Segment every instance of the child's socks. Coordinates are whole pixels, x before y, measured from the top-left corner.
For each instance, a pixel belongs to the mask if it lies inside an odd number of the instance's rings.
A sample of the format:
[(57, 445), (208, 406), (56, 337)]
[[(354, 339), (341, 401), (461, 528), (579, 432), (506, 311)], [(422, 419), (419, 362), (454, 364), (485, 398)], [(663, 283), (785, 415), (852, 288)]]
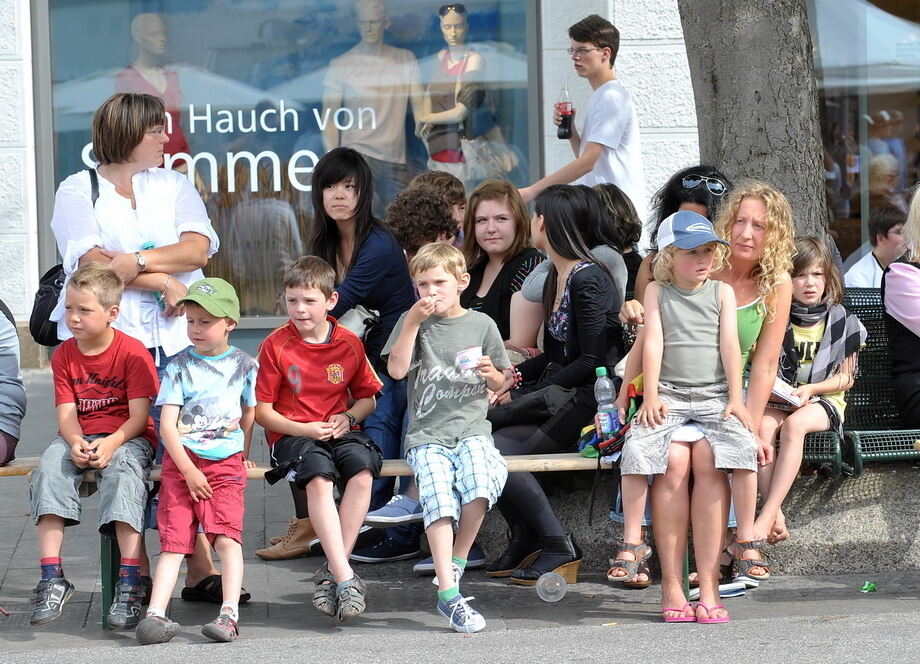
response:
[(120, 562), (119, 578), (129, 585), (136, 586), (141, 585), (140, 572), (140, 563), (139, 559), (121, 557)]
[(238, 610), (238, 604), (223, 603), (220, 609), (220, 614), (224, 614), (229, 616), (233, 620), (237, 623), (239, 619)]
[(452, 558), (452, 562), (456, 564), (460, 569), (465, 571), (465, 569), (468, 563), (468, 560), (454, 556)]
[(446, 603), (455, 597), (460, 595), (458, 586), (455, 586), (444, 591), (438, 591), (438, 597), (441, 601)]
[(42, 580), (57, 578), (63, 578), (62, 563), (61, 557), (48, 557), (40, 559), (41, 575)]

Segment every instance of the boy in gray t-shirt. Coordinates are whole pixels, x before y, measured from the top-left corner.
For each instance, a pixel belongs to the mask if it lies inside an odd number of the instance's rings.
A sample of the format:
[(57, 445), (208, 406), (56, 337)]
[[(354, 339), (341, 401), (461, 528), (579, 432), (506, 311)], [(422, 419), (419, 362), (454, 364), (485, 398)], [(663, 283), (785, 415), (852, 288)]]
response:
[[(463, 574), (468, 555), (486, 513), (501, 494), (507, 475), (507, 466), (491, 440), (491, 425), (486, 419), (488, 404), (487, 388), (495, 391), (504, 384), (503, 370), (511, 367), (495, 322), (483, 314), (462, 308), (458, 297), (470, 282), (462, 252), (445, 243), (424, 245), (410, 263), (410, 271), (421, 299), (399, 319), (382, 353), (390, 376), (396, 380), (409, 376), (409, 428), (405, 439), (406, 457), (418, 483), (424, 522), (437, 576), (439, 612), (450, 621), (451, 627), (458, 632), (477, 632), (485, 627), (485, 619), (469, 605), (459, 592), (459, 579)], [(459, 526), (454, 538), (454, 522)]]

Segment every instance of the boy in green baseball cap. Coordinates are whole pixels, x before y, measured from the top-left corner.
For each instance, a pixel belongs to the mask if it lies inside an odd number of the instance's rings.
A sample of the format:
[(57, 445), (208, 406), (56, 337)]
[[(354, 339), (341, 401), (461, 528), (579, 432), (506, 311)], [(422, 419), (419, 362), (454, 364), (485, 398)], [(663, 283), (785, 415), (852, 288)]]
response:
[(229, 344), (229, 333), (235, 328), (240, 316), (239, 300), (232, 285), (220, 278), (206, 278), (193, 283), (179, 302), (185, 305), (189, 338), (194, 346), (181, 352), (166, 368), (156, 405), (162, 406), (160, 432), (165, 449), (157, 519), (162, 548), (147, 616), (137, 625), (136, 636), (141, 644), (166, 643), (178, 632), (180, 626), (165, 615), (183, 557), (194, 552), (197, 529), (205, 534), (221, 558), (223, 601), (218, 618), (201, 628), (204, 635), (216, 641), (232, 641), (238, 637), (238, 608), (243, 573), (242, 536), (246, 474), (254, 415), (257, 363), (251, 356)]

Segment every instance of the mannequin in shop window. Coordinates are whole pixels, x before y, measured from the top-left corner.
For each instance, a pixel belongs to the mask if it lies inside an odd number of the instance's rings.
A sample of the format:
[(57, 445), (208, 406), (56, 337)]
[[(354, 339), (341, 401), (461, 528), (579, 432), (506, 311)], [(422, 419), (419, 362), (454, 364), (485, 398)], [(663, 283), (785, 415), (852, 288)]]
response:
[[(164, 21), (157, 13), (140, 13), (131, 21), (131, 34), (136, 54), (135, 60), (117, 75), (115, 83), (115, 92), (129, 92), (155, 95), (163, 100), (168, 118), (167, 132), (169, 139), (164, 148), (165, 154), (188, 153), (189, 145), (180, 123), (180, 112), (182, 97), (177, 72), (164, 66), (163, 62), (167, 46), (167, 33)], [(183, 172), (188, 169), (185, 160), (173, 161), (173, 167)]]
[[(426, 140), (430, 156), (428, 163), (430, 169), (450, 172), (462, 180), (469, 191), (484, 179), (505, 177), (518, 164), (517, 154), (507, 148), (500, 129), (496, 124), (489, 93), (483, 82), (485, 67), (484, 58), (468, 46), (467, 39), (469, 30), (467, 9), (462, 3), (442, 5), (438, 11), (440, 28), (447, 47), (439, 51), (433, 63), (429, 86), (423, 101), (423, 112), (419, 119), (419, 135)], [(489, 173), (473, 163), (474, 155), (464, 154), (464, 139), (471, 141), (482, 136), (491, 153), (497, 157)], [(474, 147), (467, 142), (467, 153)]]

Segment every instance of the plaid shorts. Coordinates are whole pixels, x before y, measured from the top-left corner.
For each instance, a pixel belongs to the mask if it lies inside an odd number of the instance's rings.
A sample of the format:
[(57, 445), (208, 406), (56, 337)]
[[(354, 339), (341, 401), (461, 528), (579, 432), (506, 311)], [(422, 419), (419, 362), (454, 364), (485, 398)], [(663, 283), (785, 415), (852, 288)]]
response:
[(438, 444), (427, 444), (412, 448), (407, 454), (406, 459), (414, 473), (419, 490), (425, 528), (440, 518), (449, 517), (455, 521), (459, 521), (461, 507), (478, 498), (486, 498), (490, 509), (501, 495), (507, 476), (507, 465), (488, 434), (464, 438), (453, 448)]
[(722, 416), (728, 401), (728, 390), (726, 382), (696, 387), (675, 386), (662, 381), (659, 385), (659, 399), (668, 406), (669, 411), (662, 424), (653, 428), (641, 426), (634, 422), (624, 444), (621, 463), (621, 475), (637, 474), (644, 475), (666, 473), (669, 447), (675, 431), (688, 422), (695, 422), (709, 442), (715, 458), (715, 467), (727, 471), (734, 469), (756, 470), (757, 448), (753, 433), (746, 429), (735, 416), (723, 421)]

